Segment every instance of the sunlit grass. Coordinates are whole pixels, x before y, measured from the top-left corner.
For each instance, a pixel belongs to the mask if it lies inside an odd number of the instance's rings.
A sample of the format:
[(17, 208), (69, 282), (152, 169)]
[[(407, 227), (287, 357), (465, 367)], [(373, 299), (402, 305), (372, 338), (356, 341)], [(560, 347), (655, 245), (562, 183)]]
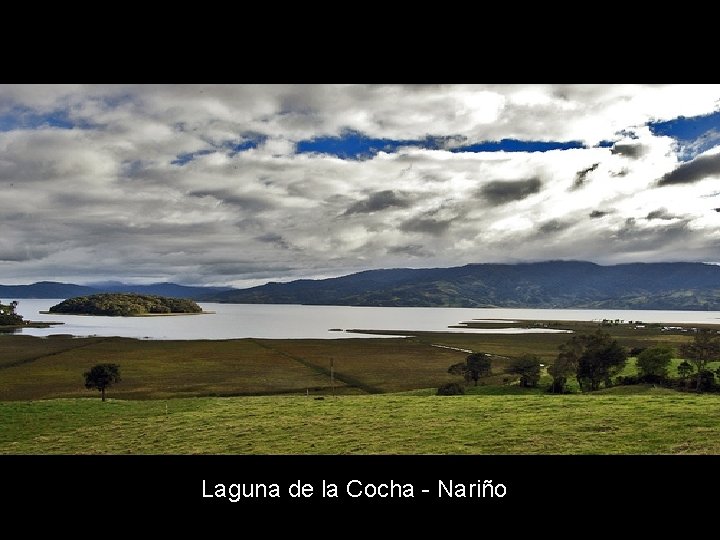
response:
[(113, 400), (103, 404), (99, 399), (65, 399), (42, 401), (0, 403), (0, 453), (183, 454), (209, 453), (232, 454), (654, 454), (697, 453), (720, 454), (720, 396), (685, 393), (666, 393), (665, 389), (639, 388), (641, 394), (458, 396), (447, 397), (386, 394), (329, 398), (319, 401), (310, 397), (280, 396), (217, 398), (193, 398), (135, 401)]

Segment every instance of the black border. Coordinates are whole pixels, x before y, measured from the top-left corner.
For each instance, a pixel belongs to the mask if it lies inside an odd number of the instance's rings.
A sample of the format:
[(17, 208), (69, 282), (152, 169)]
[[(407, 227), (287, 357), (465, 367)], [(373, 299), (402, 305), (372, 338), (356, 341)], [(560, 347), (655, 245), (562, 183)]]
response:
[[(58, 456), (0, 455), (5, 500), (11, 510), (31, 506), (34, 512), (48, 512), (65, 508), (87, 511), (110, 509), (128, 516), (169, 507), (185, 516), (235, 519), (241, 513), (247, 521), (262, 517), (266, 511), (351, 513), (362, 511), (415, 513), (430, 509), (438, 516), (472, 514), (506, 518), (567, 516), (637, 514), (643, 509), (665, 508), (679, 518), (713, 511), (716, 505), (714, 497), (703, 495), (720, 481), (719, 456), (481, 455), (477, 456), (397, 455), (286, 455), (202, 456), (198, 455)], [(279, 497), (241, 498), (236, 502), (213, 496), (217, 484), (276, 484)], [(445, 484), (483, 485), (486, 479), (506, 487), (505, 496), (499, 486), (493, 497), (451, 497), (438, 489), (440, 480)], [(394, 489), (392, 497), (350, 497), (346, 487), (351, 480), (377, 485), (393, 482), (404, 487)], [(298, 482), (314, 486), (310, 497), (290, 497), (290, 486)], [(338, 485), (338, 498), (322, 496), (322, 481)], [(6, 514), (11, 522), (23, 518), (11, 511)], [(350, 489), (354, 494), (361, 486), (355, 481)], [(407, 485), (412, 485), (413, 498), (408, 496)]]

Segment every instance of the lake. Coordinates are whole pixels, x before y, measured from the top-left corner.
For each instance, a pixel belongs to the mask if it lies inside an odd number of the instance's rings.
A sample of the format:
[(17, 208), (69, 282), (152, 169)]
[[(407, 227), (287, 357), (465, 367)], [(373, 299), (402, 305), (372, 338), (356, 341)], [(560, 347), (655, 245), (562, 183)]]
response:
[[(24, 328), (18, 332), (26, 335), (45, 336), (56, 334), (70, 334), (76, 336), (118, 336), (148, 339), (227, 339), (252, 337), (259, 338), (313, 338), (328, 339), (369, 337), (367, 335), (329, 329), (353, 329), (439, 331), (491, 333), (554, 332), (546, 329), (503, 328), (502, 323), (520, 319), (551, 320), (585, 320), (618, 319), (662, 323), (720, 323), (720, 311), (702, 311), (622, 310), (467, 308), (313, 306), (295, 305), (198, 303), (204, 310), (216, 312), (211, 314), (163, 317), (120, 317), (53, 315), (39, 313), (62, 301), (62, 299), (21, 299), (17, 310), (26, 320), (57, 321), (65, 324), (48, 328)], [(497, 329), (477, 329), (447, 328), (462, 321), (500, 319)]]

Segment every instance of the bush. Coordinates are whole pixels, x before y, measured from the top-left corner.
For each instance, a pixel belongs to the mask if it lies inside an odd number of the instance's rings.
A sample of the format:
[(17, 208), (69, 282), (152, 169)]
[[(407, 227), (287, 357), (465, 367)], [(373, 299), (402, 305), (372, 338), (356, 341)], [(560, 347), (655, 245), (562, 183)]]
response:
[[(704, 370), (700, 372), (700, 390), (705, 391), (711, 391), (715, 389), (715, 372), (708, 370)], [(693, 378), (690, 382), (690, 388), (697, 389), (697, 379)]]
[(672, 386), (672, 381), (665, 376), (657, 375), (639, 375), (619, 376), (615, 378), (615, 385), (627, 385), (650, 384), (664, 386)]
[(627, 376), (620, 376), (616, 377), (615, 382), (616, 385), (636, 385), (641, 383), (641, 377), (637, 375), (629, 375)]
[(450, 382), (452, 383), (447, 383), (439, 387), (437, 391), (437, 395), (461, 395), (465, 393), (463, 388), (460, 384), (455, 382)]

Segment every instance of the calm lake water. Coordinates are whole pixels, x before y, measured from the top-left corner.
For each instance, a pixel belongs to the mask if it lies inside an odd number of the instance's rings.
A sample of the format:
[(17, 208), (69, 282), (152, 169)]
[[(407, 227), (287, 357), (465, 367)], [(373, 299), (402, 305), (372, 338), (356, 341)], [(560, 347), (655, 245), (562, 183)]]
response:
[[(277, 305), (200, 303), (202, 309), (217, 313), (188, 316), (154, 317), (118, 317), (51, 315), (38, 313), (62, 301), (62, 299), (24, 299), (19, 301), (18, 313), (28, 320), (57, 321), (65, 324), (48, 328), (25, 328), (20, 331), (24, 335), (45, 336), (53, 334), (70, 334), (76, 336), (118, 336), (149, 339), (226, 339), (252, 337), (259, 338), (314, 338), (329, 339), (367, 337), (367, 335), (329, 330), (335, 329), (416, 330), (491, 333), (548, 332), (541, 329), (504, 328), (502, 323), (520, 319), (553, 320), (584, 320), (617, 319), (664, 323), (720, 323), (720, 312), (710, 311), (518, 309), (425, 308)], [(453, 325), (475, 319), (501, 319), (497, 329), (448, 329)]]

